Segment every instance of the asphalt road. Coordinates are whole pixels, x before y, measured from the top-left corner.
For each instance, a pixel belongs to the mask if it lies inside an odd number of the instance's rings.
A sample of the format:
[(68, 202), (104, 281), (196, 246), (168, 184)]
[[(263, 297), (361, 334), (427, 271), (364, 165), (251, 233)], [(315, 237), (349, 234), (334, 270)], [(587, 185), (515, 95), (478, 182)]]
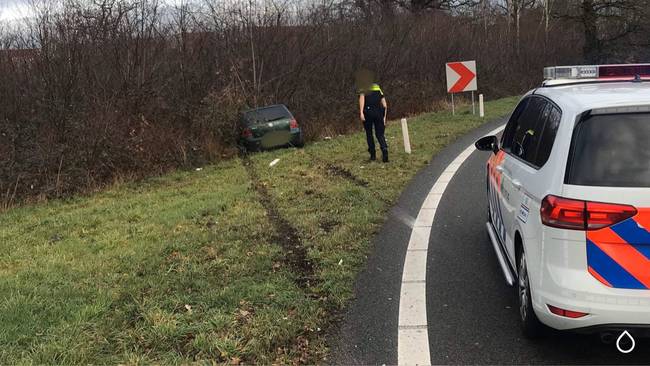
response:
[[(426, 297), (431, 360), (433, 364), (650, 364), (650, 341), (637, 339), (637, 347), (631, 354), (625, 355), (617, 351), (615, 345), (603, 345), (598, 337), (559, 332), (551, 332), (543, 338), (531, 341), (523, 338), (519, 330), (517, 302), (514, 289), (506, 285), (485, 229), (486, 213), (485, 180), (485, 163), (490, 153), (475, 152), (461, 167), (448, 186), (438, 207), (438, 212), (431, 231), (427, 263)], [(329, 362), (336, 364), (395, 364), (397, 360), (397, 331), (401, 274), (405, 253), (411, 230), (407, 223), (409, 217), (416, 217), (423, 200), (442, 170), (470, 143), (504, 121), (495, 121), (463, 137), (436, 156), (427, 167), (408, 186), (374, 242), (374, 251), (365, 270), (359, 277), (356, 288), (356, 298), (341, 324), (340, 330), (332, 335), (330, 341), (333, 346)]]

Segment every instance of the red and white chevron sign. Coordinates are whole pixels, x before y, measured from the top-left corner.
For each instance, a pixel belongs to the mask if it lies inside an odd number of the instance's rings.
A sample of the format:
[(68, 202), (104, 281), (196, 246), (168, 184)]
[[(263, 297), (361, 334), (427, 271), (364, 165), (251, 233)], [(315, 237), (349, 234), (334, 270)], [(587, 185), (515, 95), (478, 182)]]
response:
[(457, 93), (469, 91), (477, 91), (476, 61), (465, 61), (463, 62), (451, 62), (446, 64), (447, 89), (449, 93)]

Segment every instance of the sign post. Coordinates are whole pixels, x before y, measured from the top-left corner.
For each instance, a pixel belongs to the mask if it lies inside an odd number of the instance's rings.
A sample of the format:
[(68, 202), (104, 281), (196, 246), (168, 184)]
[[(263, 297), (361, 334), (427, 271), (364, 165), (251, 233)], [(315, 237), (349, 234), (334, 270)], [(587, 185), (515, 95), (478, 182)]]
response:
[(475, 114), (474, 91), (477, 91), (477, 82), (476, 61), (464, 61), (462, 62), (451, 62), (446, 64), (447, 91), (451, 94), (452, 104), (452, 114), (455, 114), (454, 95), (456, 93), (471, 91), (472, 93), (472, 106), (473, 114)]
[(452, 110), (452, 115), (455, 115), (455, 110), (454, 97), (454, 93), (451, 94)]
[(474, 91), (471, 92), (472, 100), (472, 114), (474, 115), (476, 114), (475, 110), (475, 106)]

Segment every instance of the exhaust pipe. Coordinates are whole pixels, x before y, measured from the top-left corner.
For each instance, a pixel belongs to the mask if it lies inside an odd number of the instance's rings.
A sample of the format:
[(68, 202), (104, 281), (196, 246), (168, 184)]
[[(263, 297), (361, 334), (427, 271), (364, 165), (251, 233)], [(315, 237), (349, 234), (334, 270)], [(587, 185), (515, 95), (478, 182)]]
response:
[(602, 343), (607, 344), (611, 344), (615, 342), (616, 340), (616, 336), (611, 332), (601, 332), (600, 335), (600, 339)]

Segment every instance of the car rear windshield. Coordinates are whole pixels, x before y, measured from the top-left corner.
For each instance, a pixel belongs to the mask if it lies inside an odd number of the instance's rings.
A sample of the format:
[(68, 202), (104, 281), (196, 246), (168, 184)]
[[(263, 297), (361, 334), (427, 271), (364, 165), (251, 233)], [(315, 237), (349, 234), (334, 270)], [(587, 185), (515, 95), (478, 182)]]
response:
[(261, 123), (279, 120), (284, 119), (288, 119), (292, 118), (291, 113), (282, 105), (278, 105), (280, 106), (275, 106), (263, 108), (246, 112), (245, 115), (245, 120), (250, 123)]
[(621, 187), (650, 187), (650, 114), (646, 113), (633, 114), (594, 115), (578, 124), (574, 132), (571, 156), (567, 172), (566, 183), (575, 185)]

